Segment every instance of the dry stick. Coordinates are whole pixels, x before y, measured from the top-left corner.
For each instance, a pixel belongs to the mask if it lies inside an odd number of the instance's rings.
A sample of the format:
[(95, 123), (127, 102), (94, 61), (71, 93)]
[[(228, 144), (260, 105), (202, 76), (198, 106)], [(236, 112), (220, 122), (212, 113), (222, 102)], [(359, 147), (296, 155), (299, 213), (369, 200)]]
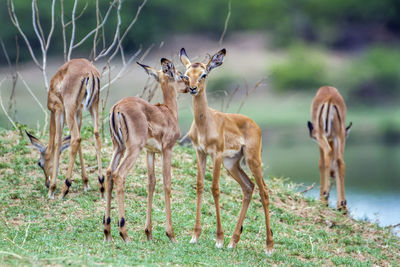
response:
[(99, 12), (100, 12), (99, 8), (98, 4), (99, 6), (98, 0), (96, 0), (96, 29), (95, 34), (93, 40), (93, 46), (91, 54), (93, 54), (92, 59), (93, 61), (96, 57), (96, 52), (97, 40), (98, 34), (99, 18)]
[(19, 259), (23, 259), (23, 257), (17, 254), (10, 252), (4, 251), (0, 251), (0, 254), (4, 254), (13, 256)]
[[(83, 15), (86, 10), (88, 6), (88, 3), (86, 2), (84, 7), (78, 16), (75, 17), (75, 21), (76, 21)], [(71, 20), (64, 25), (67, 27), (71, 24), (72, 24), (72, 20)]]
[(72, 54), (73, 47), (75, 36), (75, 15), (77, 3), (77, 0), (74, 1), (74, 5), (73, 7), (71, 19), (72, 23), (72, 27), (71, 34), (70, 44), (68, 52), (67, 59), (69, 61), (71, 57), (71, 52)]
[[(121, 69), (117, 75), (108, 83), (101, 88), (100, 91), (102, 91), (107, 87), (112, 84), (124, 75), (127, 68), (132, 62), (140, 53), (142, 49), (142, 47), (140, 47), (136, 52)], [(140, 61), (142, 61), (148, 54), (153, 47), (155, 45), (153, 44), (149, 46), (149, 47), (142, 56), (139, 60)]]
[(45, 126), (44, 124), (42, 135), (44, 135), (47, 128), (48, 120), (48, 114), (47, 112), (36, 96), (26, 82), (23, 78), (21, 74), (18, 71), (18, 74), (21, 80), (28, 91), (37, 103), (42, 110), (45, 115)]
[(240, 87), (241, 86), (237, 85), (234, 91), (232, 92), (234, 93), (231, 93), (226, 105), (225, 110), (228, 110), (232, 101), (234, 96), (240, 88)]
[(250, 95), (261, 85), (264, 80), (266, 80), (266, 78), (262, 78), (262, 79), (258, 81), (252, 89), (253, 90), (248, 90), (247, 82), (246, 85), (246, 94), (241, 103), (237, 111), (238, 114), (246, 101), (249, 95)]
[(28, 235), (29, 229), (31, 222), (30, 220), (29, 222), (26, 230), (24, 239), (21, 245), (22, 248), (23, 246), (26, 241)]
[[(9, 68), (10, 74), (12, 78), (12, 87), (10, 96), (9, 101), (8, 112), (11, 113), (13, 105), (13, 104), (16, 105), (15, 96), (16, 86), (18, 78), (18, 76), (16, 72), (17, 71), (17, 67), (19, 55), (19, 50), (18, 41), (16, 46), (17, 50), (16, 61), (16, 66), (14, 72), (6, 49), (4, 43), (2, 39), (0, 39), (0, 41), (4, 55), (5, 55)], [(15, 111), (14, 116), (16, 113)]]
[(67, 60), (67, 53), (66, 36), (66, 30), (65, 32), (66, 26), (64, 20), (64, 0), (60, 0), (61, 12), (61, 24), (62, 30), (63, 44), (63, 48), (64, 62), (68, 61)]
[[(104, 113), (107, 101), (109, 96), (110, 86), (111, 75), (111, 71), (109, 70), (108, 75), (108, 85), (105, 99), (102, 100), (102, 107), (101, 115), (102, 117), (101, 122), (101, 126), (102, 136), (104, 140)], [(110, 63), (111, 62), (107, 61), (107, 65), (108, 69), (110, 69)]]
[(231, 1), (229, 1), (228, 4), (228, 13), (225, 21), (224, 28), (224, 29), (220, 37), (219, 41), (219, 45), (221, 48), (223, 40), (226, 33), (230, 17), (231, 13)]
[(304, 190), (299, 193), (305, 193), (309, 191), (313, 188), (314, 188), (315, 184), (314, 182), (312, 185), (308, 187)]
[(3, 110), (3, 111), (8, 119), (16, 130), (18, 129), (16, 125), (7, 112), (3, 104), (1, 93), (1, 86), (4, 81), (7, 78), (3, 78), (0, 82), (0, 103), (1, 107)]

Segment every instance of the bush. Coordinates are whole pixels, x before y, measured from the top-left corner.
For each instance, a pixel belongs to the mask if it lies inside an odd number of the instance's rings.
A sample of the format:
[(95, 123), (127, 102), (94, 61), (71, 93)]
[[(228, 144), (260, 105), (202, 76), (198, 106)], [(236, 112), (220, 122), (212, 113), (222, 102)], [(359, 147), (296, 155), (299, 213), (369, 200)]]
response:
[(398, 97), (400, 94), (400, 54), (397, 50), (380, 47), (374, 47), (369, 49), (360, 57), (351, 64), (345, 74), (349, 84), (348, 86), (351, 92), (352, 97), (368, 103), (380, 103)]
[(315, 90), (315, 88), (327, 84), (327, 74), (325, 65), (322, 59), (313, 51), (307, 49), (303, 46), (295, 46), (290, 49), (288, 58), (285, 62), (272, 67), (272, 72), (271, 79), (275, 89), (279, 91), (290, 90)]

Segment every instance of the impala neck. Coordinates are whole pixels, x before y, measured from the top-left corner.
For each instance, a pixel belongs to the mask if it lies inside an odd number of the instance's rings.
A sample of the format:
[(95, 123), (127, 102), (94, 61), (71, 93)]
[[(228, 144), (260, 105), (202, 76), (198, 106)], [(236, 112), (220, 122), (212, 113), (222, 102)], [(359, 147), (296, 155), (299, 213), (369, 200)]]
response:
[(204, 88), (199, 94), (193, 97), (193, 98), (194, 120), (196, 125), (200, 125), (200, 126), (206, 123), (208, 109), (208, 105), (206, 93)]
[(163, 82), (162, 81), (161, 86), (163, 97), (163, 102), (171, 111), (172, 112), (175, 119), (178, 120), (178, 112), (177, 99), (175, 87), (172, 84), (174, 83), (167, 82)]

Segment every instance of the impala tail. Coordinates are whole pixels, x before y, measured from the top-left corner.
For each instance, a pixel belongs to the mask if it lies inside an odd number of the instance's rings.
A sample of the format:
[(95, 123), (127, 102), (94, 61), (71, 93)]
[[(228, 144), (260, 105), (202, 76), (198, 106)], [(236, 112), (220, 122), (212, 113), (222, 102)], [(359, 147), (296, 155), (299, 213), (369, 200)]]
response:
[(110, 125), (110, 132), (112, 139), (114, 139), (120, 148), (124, 148), (126, 144), (125, 140), (128, 134), (128, 129), (125, 114), (121, 112), (117, 111), (115, 111), (115, 107), (113, 107), (110, 113), (110, 121), (109, 119)]
[(93, 75), (93, 73), (91, 73), (88, 77), (83, 80), (83, 84), (85, 87), (85, 100), (84, 105), (86, 109), (89, 109), (92, 105), (95, 98), (99, 96), (100, 88), (100, 82), (99, 78)]

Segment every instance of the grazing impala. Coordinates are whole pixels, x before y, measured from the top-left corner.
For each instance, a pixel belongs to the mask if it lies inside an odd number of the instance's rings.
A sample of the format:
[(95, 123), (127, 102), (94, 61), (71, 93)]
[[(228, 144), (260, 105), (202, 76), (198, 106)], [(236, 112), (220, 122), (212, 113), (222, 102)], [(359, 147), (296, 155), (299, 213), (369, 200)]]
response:
[[(89, 110), (93, 121), (98, 168), (98, 177), (101, 194), (103, 196), (104, 189), (103, 185), (104, 177), (102, 174), (101, 159), (101, 141), (98, 130), (98, 117), (100, 80), (98, 71), (88, 60), (82, 58), (71, 60), (62, 65), (55, 75), (51, 79), (47, 105), (51, 113), (50, 120), (49, 144), (47, 146), (42, 143), (35, 137), (27, 132), (30, 141), (35, 148), (39, 150), (41, 157), (38, 164), (43, 170), (45, 177), (45, 184), (49, 189), (48, 197), (53, 200), (56, 187), (56, 181), (58, 170), (60, 153), (69, 146), (71, 146), (70, 155), (65, 182), (61, 193), (60, 198), (64, 198), (69, 191), (71, 184), (71, 177), (76, 154), (79, 151), (82, 178), (85, 192), (89, 189), (88, 180), (88, 176), (85, 170), (81, 146), (81, 139), (80, 132), (82, 120), (82, 111), (83, 107)], [(70, 135), (62, 140), (62, 132), (64, 124), (64, 117), (66, 117), (66, 121), (70, 130)]]
[(147, 153), (148, 185), (148, 193), (147, 214), (145, 232), (148, 240), (152, 239), (152, 223), (151, 216), (152, 202), (156, 181), (154, 167), (155, 153), (162, 153), (162, 168), (166, 210), (166, 234), (172, 242), (176, 242), (172, 225), (170, 201), (171, 185), (171, 163), (172, 149), (180, 135), (178, 121), (177, 98), (177, 92), (186, 92), (186, 85), (180, 80), (180, 75), (175, 69), (174, 65), (168, 60), (162, 57), (161, 61), (162, 69), (158, 71), (148, 66), (138, 63), (148, 74), (156, 79), (161, 86), (164, 103), (153, 105), (139, 98), (133, 97), (124, 98), (112, 107), (110, 113), (110, 131), (113, 144), (113, 155), (106, 176), (106, 213), (103, 221), (105, 238), (106, 242), (111, 240), (111, 223), (110, 215), (112, 191), (115, 183), (117, 195), (120, 235), (124, 241), (129, 241), (126, 228), (124, 201), (124, 192), (125, 180), (128, 172), (134, 165), (142, 149), (146, 147)]
[(222, 163), (229, 173), (239, 183), (243, 192), (242, 207), (229, 247), (234, 249), (240, 238), (243, 223), (254, 189), (254, 184), (240, 166), (240, 161), (244, 157), (251, 171), (260, 190), (261, 201), (264, 209), (267, 238), (267, 253), (271, 253), (273, 248), (273, 241), (269, 215), (269, 198), (268, 189), (262, 177), (261, 158), (261, 131), (256, 123), (244, 115), (223, 113), (208, 107), (206, 93), (206, 78), (211, 71), (222, 64), (227, 50), (223, 49), (213, 55), (207, 64), (199, 63), (191, 63), (183, 47), (180, 52), (181, 63), (187, 68), (183, 79), (186, 83), (193, 98), (194, 120), (190, 129), (189, 135), (196, 149), (198, 171), (197, 176), (197, 212), (195, 225), (191, 243), (197, 243), (201, 232), (201, 210), (207, 154), (211, 156), (213, 164), (212, 192), (216, 208), (217, 226), (216, 247), (223, 248), (223, 230), (221, 225), (219, 201), (220, 193), (219, 188), (220, 170)]
[(345, 126), (346, 112), (346, 106), (342, 97), (336, 88), (327, 86), (323, 86), (318, 90), (312, 104), (311, 108), (312, 122), (308, 121), (308, 125), (310, 137), (316, 140), (320, 149), (320, 159), (319, 163), (320, 175), (320, 201), (328, 201), (331, 185), (328, 177), (333, 177), (336, 179), (337, 201), (337, 209), (347, 211), (344, 187), (345, 165), (343, 157), (346, 139), (352, 125), (351, 122), (348, 127)]

